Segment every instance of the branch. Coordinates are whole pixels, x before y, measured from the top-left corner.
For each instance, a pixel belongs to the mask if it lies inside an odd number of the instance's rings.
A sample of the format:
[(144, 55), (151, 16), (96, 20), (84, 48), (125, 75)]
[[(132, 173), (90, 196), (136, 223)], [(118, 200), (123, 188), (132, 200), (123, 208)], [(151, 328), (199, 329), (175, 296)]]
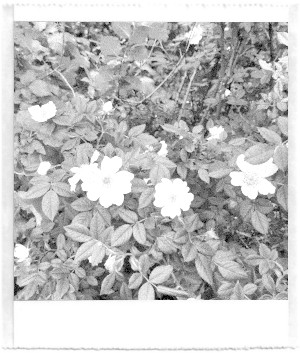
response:
[(54, 68), (54, 72), (58, 73), (61, 77), (63, 81), (64, 81), (71, 91), (72, 91), (73, 97), (75, 97), (75, 93), (73, 89), (67, 80), (61, 72), (55, 69)]
[(187, 89), (184, 99), (183, 103), (180, 110), (177, 121), (179, 122), (181, 118), (182, 114), (184, 110), (185, 105), (190, 91), (192, 83), (195, 77), (198, 67), (195, 67), (190, 79)]

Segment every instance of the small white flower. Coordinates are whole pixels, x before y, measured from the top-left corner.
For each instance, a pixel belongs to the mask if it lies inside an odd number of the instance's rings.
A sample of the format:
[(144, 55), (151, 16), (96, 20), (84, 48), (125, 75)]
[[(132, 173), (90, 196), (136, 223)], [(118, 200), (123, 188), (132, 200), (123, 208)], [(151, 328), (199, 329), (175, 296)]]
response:
[(183, 136), (181, 134), (179, 137), (179, 140), (183, 139)]
[(160, 150), (156, 153), (160, 156), (166, 157), (166, 156), (168, 153), (167, 145), (165, 141), (162, 141), (160, 142), (162, 146)]
[(276, 187), (270, 182), (266, 178), (276, 173), (278, 168), (273, 162), (273, 158), (271, 158), (266, 162), (261, 164), (255, 165), (249, 163), (245, 161), (245, 156), (246, 155), (242, 154), (238, 156), (236, 163), (241, 171), (239, 172), (235, 171), (230, 173), (231, 180), (231, 184), (235, 186), (241, 186), (241, 190), (243, 194), (251, 199), (255, 199), (258, 195), (258, 193), (265, 195), (275, 193)]
[(231, 91), (228, 89), (226, 89), (224, 93), (225, 98), (226, 97), (230, 95), (231, 95)]
[(197, 24), (193, 29), (193, 30), (185, 34), (185, 37), (188, 39), (190, 39), (190, 44), (195, 45), (196, 45), (199, 43), (203, 36), (203, 29), (201, 25), (199, 24)]
[(118, 257), (115, 255), (109, 255), (109, 256), (104, 265), (107, 271), (111, 273), (115, 272), (119, 272), (120, 271), (122, 267), (124, 262), (124, 258), (122, 257)]
[(213, 127), (208, 129), (211, 136), (206, 139), (208, 140), (219, 139), (221, 138), (221, 134), (225, 132), (224, 128), (221, 126), (218, 127), (216, 126)]
[(189, 192), (189, 188), (186, 182), (178, 178), (173, 180), (162, 178), (160, 183), (155, 186), (155, 193), (154, 195), (155, 199), (153, 203), (154, 206), (161, 208), (161, 212), (162, 216), (174, 218), (181, 215), (181, 211), (187, 211), (190, 207), (190, 205), (194, 198), (193, 194)]
[(262, 69), (270, 71), (274, 71), (273, 70), (271, 63), (267, 63), (266, 61), (260, 59), (259, 61), (259, 65), (260, 65)]
[(18, 259), (17, 262), (21, 262), (27, 259), (29, 255), (29, 249), (21, 244), (16, 244), (15, 246), (14, 253), (14, 257)]
[(38, 122), (44, 122), (52, 118), (56, 115), (56, 108), (55, 104), (51, 101), (41, 106), (37, 105), (27, 108), (30, 114), (32, 119)]
[(113, 110), (113, 106), (111, 101), (107, 101), (109, 102), (104, 103), (102, 107), (102, 111), (105, 113), (109, 113)]
[(98, 163), (93, 163), (95, 159), (95, 153), (91, 160), (91, 165), (83, 165), (79, 168), (75, 167), (70, 170), (76, 174), (68, 180), (71, 185), (71, 190), (74, 191), (79, 180), (83, 180), (81, 186), (82, 190), (87, 192), (87, 198), (93, 201), (99, 200), (99, 202), (103, 207), (108, 208), (113, 204), (120, 206), (124, 201), (124, 194), (131, 193), (131, 181), (134, 177), (134, 174), (126, 171), (118, 171), (122, 166), (122, 160), (120, 157), (116, 156), (112, 158), (105, 156), (101, 163), (101, 168), (98, 168)]
[(37, 173), (41, 175), (46, 175), (48, 171), (51, 167), (51, 163), (47, 161), (42, 161), (44, 162), (41, 162), (37, 170)]

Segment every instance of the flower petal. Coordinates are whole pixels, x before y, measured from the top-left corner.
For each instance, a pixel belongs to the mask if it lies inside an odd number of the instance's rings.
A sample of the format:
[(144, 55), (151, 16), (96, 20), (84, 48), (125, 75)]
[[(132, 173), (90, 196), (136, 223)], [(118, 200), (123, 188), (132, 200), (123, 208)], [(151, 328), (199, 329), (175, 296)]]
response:
[(274, 194), (276, 190), (275, 186), (269, 181), (266, 179), (262, 178), (258, 180), (260, 181), (259, 182), (257, 186), (258, 190), (259, 193), (265, 195), (270, 194)]
[(90, 164), (91, 163), (92, 164), (93, 163), (97, 160), (100, 155), (100, 153), (96, 150), (95, 150), (91, 158)]
[(231, 178), (231, 184), (234, 186), (239, 186), (243, 185), (243, 183), (244, 173), (242, 172), (236, 172), (234, 171), (229, 174)]
[(174, 218), (177, 216), (180, 216), (181, 212), (180, 208), (175, 206), (176, 205), (166, 205), (168, 206), (164, 206), (161, 210), (161, 213), (163, 217), (167, 217)]
[(122, 160), (120, 157), (116, 156), (110, 158), (106, 156), (105, 155), (101, 163), (101, 170), (105, 173), (116, 173), (121, 168), (122, 164)]
[(274, 174), (278, 171), (278, 167), (273, 163), (273, 158), (270, 158), (267, 162), (257, 165), (253, 165), (253, 171), (259, 176), (263, 178), (269, 177), (270, 176)]
[(256, 199), (257, 195), (258, 197), (258, 192), (257, 188), (252, 186), (246, 185), (242, 185), (241, 188), (242, 193), (246, 196), (251, 199)]

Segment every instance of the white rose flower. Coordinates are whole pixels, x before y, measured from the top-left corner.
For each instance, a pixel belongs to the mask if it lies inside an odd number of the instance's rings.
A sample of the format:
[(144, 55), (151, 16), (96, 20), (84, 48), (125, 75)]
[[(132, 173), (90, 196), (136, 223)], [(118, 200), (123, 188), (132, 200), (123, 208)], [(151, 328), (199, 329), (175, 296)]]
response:
[(162, 145), (161, 149), (156, 153), (160, 156), (166, 157), (168, 153), (167, 145), (165, 141), (160, 141), (161, 145)]
[(208, 129), (211, 136), (206, 139), (208, 140), (219, 139), (221, 138), (221, 134), (225, 132), (224, 128), (221, 126), (218, 127), (216, 126), (213, 127)]
[(277, 173), (278, 168), (273, 162), (273, 158), (271, 158), (266, 162), (261, 164), (255, 165), (249, 163), (245, 161), (245, 156), (246, 155), (242, 154), (238, 156), (236, 163), (241, 171), (239, 172), (235, 171), (230, 173), (231, 180), (231, 184), (235, 186), (241, 186), (241, 190), (244, 195), (251, 199), (255, 199), (258, 195), (258, 193), (265, 195), (275, 193), (276, 187), (270, 182), (265, 178)]
[(174, 218), (181, 215), (181, 211), (187, 211), (190, 207), (190, 205), (194, 198), (193, 194), (189, 192), (189, 188), (186, 182), (178, 178), (173, 180), (162, 178), (160, 183), (155, 186), (155, 193), (154, 195), (155, 199), (153, 203), (154, 206), (161, 208), (161, 212), (162, 216)]
[(262, 69), (269, 71), (274, 71), (272, 67), (272, 64), (271, 63), (267, 63), (267, 62), (261, 59), (259, 61), (259, 65), (260, 65)]
[(42, 161), (44, 162), (41, 162), (37, 170), (37, 173), (41, 175), (46, 175), (48, 171), (51, 167), (51, 163), (47, 161)]
[(21, 262), (27, 259), (29, 255), (29, 249), (21, 244), (16, 244), (15, 246), (14, 253), (14, 257), (18, 259), (17, 262)]
[(32, 119), (38, 122), (44, 122), (52, 118), (56, 115), (56, 108), (55, 104), (51, 101), (41, 106), (37, 105), (27, 108), (30, 114)]
[(127, 171), (118, 171), (122, 166), (122, 159), (117, 156), (110, 158), (105, 156), (101, 163), (101, 168), (94, 169), (89, 177), (84, 178), (82, 186), (82, 190), (87, 191), (87, 196), (90, 200), (95, 201), (99, 199), (99, 203), (104, 207), (107, 208), (114, 204), (118, 206), (122, 205), (124, 201), (124, 194), (130, 193), (132, 185), (131, 182), (135, 175)]
[(102, 107), (102, 111), (105, 113), (109, 113), (113, 110), (113, 106), (111, 101), (107, 101), (109, 102), (104, 103)]
[(188, 39), (190, 39), (190, 44), (195, 45), (197, 45), (200, 41), (202, 39), (203, 33), (203, 29), (200, 24), (197, 24), (193, 29), (193, 30), (187, 33), (186, 33), (185, 37)]
[(92, 156), (91, 159), (90, 164), (84, 164), (79, 167), (74, 167), (69, 170), (72, 172), (76, 174), (72, 177), (68, 179), (68, 181), (71, 185), (70, 189), (71, 191), (75, 191), (77, 183), (81, 180), (85, 180), (91, 176), (89, 175), (92, 175), (94, 170), (98, 169), (98, 164), (94, 162), (98, 159), (98, 158), (100, 154), (98, 151), (95, 151)]

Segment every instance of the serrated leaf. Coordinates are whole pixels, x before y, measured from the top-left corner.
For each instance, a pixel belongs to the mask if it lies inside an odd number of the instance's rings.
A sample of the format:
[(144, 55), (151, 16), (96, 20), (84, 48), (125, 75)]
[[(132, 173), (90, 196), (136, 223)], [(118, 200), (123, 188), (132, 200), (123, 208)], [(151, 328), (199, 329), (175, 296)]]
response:
[(220, 169), (211, 171), (208, 173), (209, 177), (216, 178), (221, 178), (226, 176), (233, 170), (230, 168), (222, 168)]
[(198, 175), (200, 179), (208, 184), (209, 184), (210, 180), (209, 173), (208, 174), (207, 170), (203, 169), (200, 168), (198, 171)]
[(72, 208), (79, 212), (88, 211), (92, 209), (94, 205), (90, 200), (85, 197), (81, 197), (83, 198), (80, 198), (71, 203)]
[(244, 200), (239, 204), (239, 208), (241, 216), (243, 217), (244, 221), (246, 221), (250, 220), (253, 208), (253, 206), (250, 202), (249, 200)]
[(27, 199), (33, 199), (38, 198), (44, 195), (50, 188), (50, 183), (46, 182), (41, 182), (41, 183), (34, 185), (25, 193), (23, 194), (22, 198)]
[(86, 242), (93, 239), (91, 236), (91, 234), (87, 227), (84, 226), (80, 224), (72, 224), (63, 228), (66, 230), (66, 235), (72, 239), (73, 240), (79, 242)]
[(92, 236), (96, 238), (97, 239), (99, 239), (100, 234), (101, 234), (105, 227), (105, 223), (103, 222), (103, 218), (100, 216), (98, 212), (96, 212), (91, 220), (90, 229)]
[(252, 283), (249, 283), (245, 285), (243, 289), (244, 294), (246, 295), (250, 295), (254, 294), (257, 289), (257, 285), (256, 285)]
[(149, 176), (151, 180), (151, 181), (154, 185), (160, 182), (162, 178), (166, 178), (169, 179), (170, 177), (170, 173), (168, 168), (161, 164), (157, 164), (153, 166), (150, 171)]
[(146, 231), (143, 223), (136, 223), (133, 227), (133, 236), (138, 243), (143, 244), (146, 242)]
[(103, 279), (101, 286), (100, 295), (111, 294), (113, 292), (112, 289), (113, 286), (115, 282), (116, 277), (115, 273), (112, 273), (108, 275)]
[(118, 38), (113, 36), (101, 36), (100, 41), (101, 53), (105, 56), (118, 56), (121, 50), (121, 47), (120, 42)]
[(57, 280), (56, 290), (54, 294), (53, 293), (53, 298), (54, 300), (58, 300), (60, 299), (68, 292), (69, 288), (69, 281), (67, 277), (63, 277), (63, 278)]
[(143, 280), (143, 278), (142, 274), (138, 273), (133, 273), (129, 279), (129, 283), (128, 286), (130, 289), (134, 289), (138, 288), (141, 284)]
[(285, 185), (282, 186), (281, 185), (277, 192), (276, 196), (279, 203), (287, 212), (288, 208), (288, 187)]
[(221, 260), (214, 257), (214, 261), (215, 263), (218, 267), (219, 271), (224, 278), (228, 280), (233, 280), (244, 279), (248, 277), (246, 272), (245, 272), (241, 266), (241, 265), (234, 261), (225, 259)]
[(60, 182), (55, 182), (51, 184), (53, 190), (59, 195), (65, 197), (73, 197), (74, 195), (74, 193), (70, 191), (70, 185), (66, 183)]
[(139, 135), (135, 138), (135, 141), (137, 141), (141, 144), (145, 146), (150, 145), (156, 144), (158, 142), (156, 138), (151, 135), (150, 135), (146, 133), (143, 133)]
[(59, 199), (57, 195), (53, 190), (50, 190), (43, 196), (42, 201), (42, 209), (45, 215), (46, 215), (52, 222), (57, 213), (59, 208)]
[(187, 262), (193, 261), (196, 257), (198, 252), (196, 246), (193, 244), (189, 242), (183, 245), (181, 250), (184, 261)]
[(140, 124), (142, 125), (138, 125), (133, 127), (129, 130), (128, 135), (130, 137), (135, 137), (139, 135), (144, 132), (146, 125), (144, 124)]
[(208, 256), (212, 256), (214, 255), (214, 251), (211, 246), (207, 243), (202, 241), (195, 241), (195, 245), (198, 251), (199, 252), (203, 255)]
[(87, 227), (91, 226), (90, 225), (91, 220), (92, 216), (90, 211), (86, 211), (88, 212), (81, 212), (76, 215), (72, 220), (72, 224), (81, 224)]
[(269, 226), (269, 222), (266, 216), (262, 213), (257, 210), (253, 210), (251, 216), (251, 223), (254, 228), (259, 232), (264, 235), (267, 234)]
[(141, 194), (139, 198), (139, 208), (143, 208), (148, 206), (152, 201), (154, 197), (154, 188), (146, 188)]
[(130, 38), (132, 31), (132, 26), (131, 22), (112, 22), (112, 24), (111, 25), (113, 30), (119, 37), (124, 38)]
[(288, 118), (283, 116), (280, 116), (277, 121), (277, 124), (279, 128), (283, 135), (288, 136)]
[(186, 292), (185, 291), (173, 288), (165, 287), (167, 286), (158, 285), (157, 288), (157, 290), (159, 293), (171, 296), (180, 297), (185, 297), (190, 295)]
[(39, 97), (43, 97), (51, 95), (52, 93), (49, 89), (48, 85), (45, 81), (41, 80), (34, 80), (29, 86), (30, 91)]
[(168, 280), (173, 270), (173, 267), (170, 265), (160, 265), (162, 266), (157, 266), (157, 267), (153, 269), (149, 277), (149, 281), (155, 284), (160, 284)]
[(211, 266), (211, 260), (207, 257), (205, 255), (199, 254), (195, 260), (195, 265), (198, 273), (201, 278), (205, 281), (212, 286), (213, 284), (213, 280)]
[(125, 224), (116, 229), (112, 235), (111, 240), (111, 245), (114, 246), (120, 246), (126, 243), (130, 240), (132, 233), (132, 227), (131, 225)]
[(155, 300), (155, 293), (153, 287), (150, 283), (146, 282), (140, 288), (138, 294), (138, 300)]
[(235, 146), (240, 146), (244, 144), (246, 140), (244, 139), (246, 138), (235, 138), (229, 141), (229, 143), (230, 145)]
[(78, 263), (86, 259), (90, 256), (91, 256), (95, 247), (100, 245), (101, 247), (101, 242), (99, 245), (98, 242), (96, 240), (92, 239), (82, 244), (78, 249), (75, 255), (74, 261)]
[(288, 164), (288, 148), (285, 146), (287, 145), (280, 145), (275, 148), (274, 155), (274, 162), (278, 167), (280, 169), (284, 172), (287, 168)]
[(261, 136), (267, 141), (272, 144), (277, 145), (281, 144), (282, 142), (281, 138), (277, 133), (272, 130), (263, 127), (259, 127), (258, 130)]
[(119, 216), (126, 222), (132, 224), (138, 221), (138, 217), (136, 213), (130, 210), (124, 209), (125, 208), (120, 208), (118, 211)]
[(267, 144), (260, 143), (253, 146), (246, 150), (245, 155), (245, 159), (248, 163), (255, 164), (259, 164), (263, 163), (267, 161), (272, 157), (273, 157), (274, 151), (274, 146), (271, 146)]
[(60, 233), (57, 237), (56, 242), (57, 249), (60, 250), (64, 248), (66, 240), (64, 235)]

